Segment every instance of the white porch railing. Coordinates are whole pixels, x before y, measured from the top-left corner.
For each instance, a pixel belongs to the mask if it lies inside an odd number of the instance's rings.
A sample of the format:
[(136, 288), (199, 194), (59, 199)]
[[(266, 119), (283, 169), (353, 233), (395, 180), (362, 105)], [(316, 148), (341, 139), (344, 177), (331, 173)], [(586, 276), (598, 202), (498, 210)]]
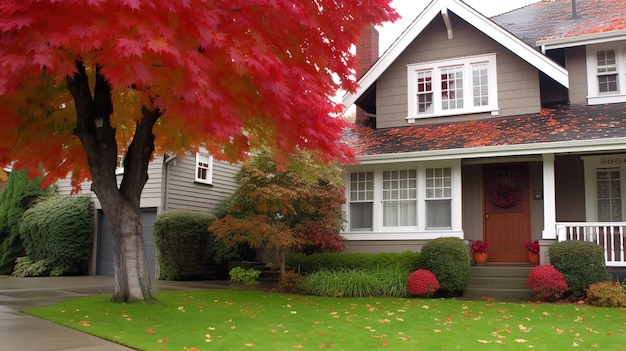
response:
[(604, 249), (606, 266), (619, 267), (626, 267), (626, 222), (560, 222), (556, 224), (558, 241), (575, 240), (581, 240), (594, 242)]

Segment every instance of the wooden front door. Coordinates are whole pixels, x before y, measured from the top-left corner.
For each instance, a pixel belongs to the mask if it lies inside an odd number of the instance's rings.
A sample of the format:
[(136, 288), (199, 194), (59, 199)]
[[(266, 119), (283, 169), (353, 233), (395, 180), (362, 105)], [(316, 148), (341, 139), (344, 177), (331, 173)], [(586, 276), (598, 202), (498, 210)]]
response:
[(484, 238), (489, 246), (488, 262), (527, 262), (527, 251), (524, 246), (530, 239), (530, 222), (528, 178), (528, 169), (527, 164), (508, 164), (504, 165), (484, 165)]

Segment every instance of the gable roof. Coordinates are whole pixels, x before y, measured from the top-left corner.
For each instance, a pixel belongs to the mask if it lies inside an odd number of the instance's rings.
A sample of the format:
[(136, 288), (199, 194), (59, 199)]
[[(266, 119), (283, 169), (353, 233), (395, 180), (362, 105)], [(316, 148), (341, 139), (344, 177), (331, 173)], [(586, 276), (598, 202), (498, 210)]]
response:
[(349, 107), (374, 84), (377, 80), (398, 57), (433, 20), (438, 15), (446, 16), (451, 11), (487, 36), (509, 49), (521, 58), (565, 87), (569, 84), (567, 71), (553, 61), (507, 31), (460, 0), (433, 0), (418, 16), (400, 36), (359, 80), (359, 87), (355, 93), (345, 95), (343, 99), (344, 106)]
[(400, 159), (407, 160), (449, 159), (462, 157), (483, 157), (539, 154), (547, 152), (568, 152), (623, 149), (626, 141), (626, 103), (588, 106), (584, 105), (565, 106), (554, 109), (543, 109), (541, 113), (502, 117), (470, 121), (396, 127), (382, 129), (358, 128), (345, 138), (357, 155), (361, 164), (370, 162), (396, 162)]
[(553, 0), (551, 1), (542, 1), (490, 18), (496, 23), (505, 28), (531, 46), (541, 46), (545, 49), (552, 49), (575, 46), (618, 40), (626, 40), (626, 0), (575, 0), (576, 17), (574, 14), (573, 0)]

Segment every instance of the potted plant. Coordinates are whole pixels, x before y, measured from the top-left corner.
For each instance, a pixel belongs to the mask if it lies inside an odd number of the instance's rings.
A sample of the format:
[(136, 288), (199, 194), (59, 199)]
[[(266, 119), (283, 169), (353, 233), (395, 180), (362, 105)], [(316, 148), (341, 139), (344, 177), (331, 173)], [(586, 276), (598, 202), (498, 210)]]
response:
[(488, 251), (488, 244), (485, 242), (481, 240), (474, 240), (471, 244), (471, 249), (473, 256), (474, 264), (481, 265), (479, 264), (483, 264), (487, 261)]
[(528, 242), (525, 246), (525, 247), (528, 251), (528, 255), (529, 261), (531, 264), (538, 264), (539, 262), (539, 247), (538, 240), (533, 240), (535, 241)]

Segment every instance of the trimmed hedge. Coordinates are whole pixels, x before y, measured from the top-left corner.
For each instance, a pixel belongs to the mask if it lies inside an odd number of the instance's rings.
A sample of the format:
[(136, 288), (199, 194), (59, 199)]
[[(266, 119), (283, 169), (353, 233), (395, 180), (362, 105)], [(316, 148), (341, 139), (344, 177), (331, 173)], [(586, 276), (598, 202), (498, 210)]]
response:
[[(49, 275), (53, 276), (86, 274), (93, 249), (94, 224), (93, 217), (93, 208), (90, 198), (86, 196), (71, 197), (67, 196), (54, 196), (38, 203), (24, 213), (23, 220), (20, 226), (20, 235), (23, 242), (28, 260), (21, 261), (14, 274), (19, 275)], [(32, 270), (29, 263), (39, 268)]]
[(466, 286), (469, 274), (469, 257), (465, 243), (459, 238), (448, 237), (444, 238), (439, 238), (428, 241), (422, 248), (421, 255), (422, 268), (432, 271), (440, 282), (440, 291), (445, 295), (455, 296), (460, 294)]
[(401, 253), (390, 252), (373, 254), (363, 253), (321, 253), (309, 255), (293, 254), (288, 255), (286, 261), (287, 266), (305, 275), (324, 270), (333, 270), (337, 271), (341, 270), (362, 269), (375, 269), (380, 267), (401, 269), (410, 272), (417, 270), (419, 265), (420, 257), (420, 252), (405, 251)]
[(213, 234), (208, 231), (208, 227), (215, 221), (215, 215), (182, 210), (162, 213), (156, 219), (154, 223), (154, 230), (155, 242), (158, 252), (157, 258), (160, 266), (160, 279), (171, 280), (182, 280), (202, 275), (201, 270), (212, 264), (218, 264), (236, 257), (236, 250), (227, 248), (222, 244), (215, 241)]
[(323, 269), (304, 276), (300, 288), (302, 293), (316, 296), (337, 297), (405, 297), (408, 295), (407, 290), (407, 282), (410, 272), (397, 266), (391, 267), (363, 269), (341, 269), (337, 270)]
[(564, 274), (568, 286), (573, 295), (579, 298), (585, 298), (587, 289), (594, 283), (604, 281), (611, 280), (611, 276), (606, 268), (604, 258), (604, 250), (596, 244), (588, 241), (570, 240), (557, 243), (549, 247), (549, 255), (551, 264), (559, 271)]

